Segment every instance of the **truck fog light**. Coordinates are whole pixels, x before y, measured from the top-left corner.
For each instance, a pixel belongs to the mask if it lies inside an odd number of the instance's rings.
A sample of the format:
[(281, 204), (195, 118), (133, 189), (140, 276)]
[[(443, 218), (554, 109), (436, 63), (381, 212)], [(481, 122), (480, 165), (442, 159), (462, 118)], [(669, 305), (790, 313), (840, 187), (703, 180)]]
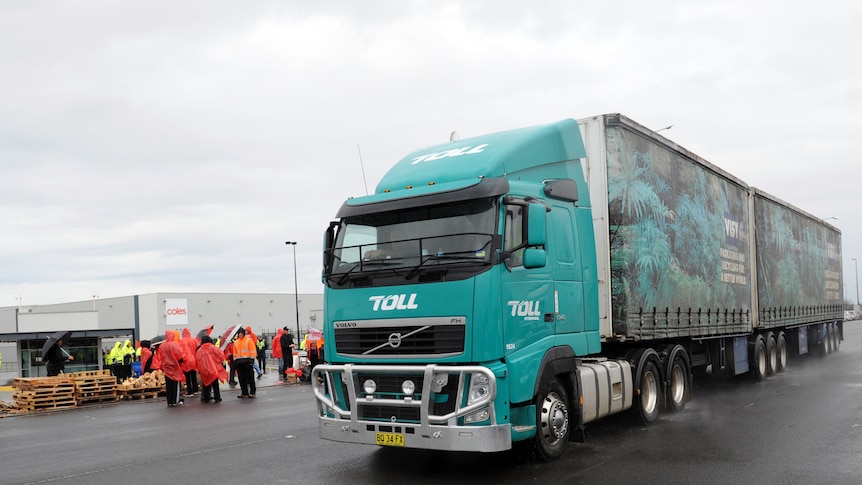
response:
[(490, 418), (489, 412), (487, 408), (485, 408), (478, 411), (465, 416), (465, 423), (476, 423), (486, 421)]
[(366, 394), (371, 395), (376, 391), (376, 385), (375, 381), (371, 379), (366, 379), (363, 384), (363, 388)]
[(415, 391), (415, 385), (413, 381), (408, 379), (409, 380), (405, 380), (402, 384), (402, 389), (403, 393), (407, 396), (412, 396)]

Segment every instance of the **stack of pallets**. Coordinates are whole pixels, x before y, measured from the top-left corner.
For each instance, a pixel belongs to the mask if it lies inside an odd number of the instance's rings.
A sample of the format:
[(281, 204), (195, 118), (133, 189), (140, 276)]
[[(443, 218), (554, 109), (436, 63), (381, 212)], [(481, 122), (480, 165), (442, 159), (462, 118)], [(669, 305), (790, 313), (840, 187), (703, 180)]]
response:
[(112, 401), (117, 400), (117, 387), (116, 378), (112, 376), (109, 370), (96, 370), (92, 371), (76, 372), (70, 374), (74, 380), (75, 384), (75, 395), (78, 405), (91, 402)]
[(17, 378), (13, 379), (13, 400), (18, 412), (33, 412), (72, 408), (77, 406), (75, 394), (75, 382), (71, 376), (59, 376), (57, 377)]

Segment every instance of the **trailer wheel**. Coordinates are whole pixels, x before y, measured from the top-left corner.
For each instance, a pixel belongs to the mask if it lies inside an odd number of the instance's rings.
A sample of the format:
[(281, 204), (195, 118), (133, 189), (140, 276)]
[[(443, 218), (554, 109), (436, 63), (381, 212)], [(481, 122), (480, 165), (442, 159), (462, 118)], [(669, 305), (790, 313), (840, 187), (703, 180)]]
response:
[(762, 335), (757, 335), (753, 341), (749, 343), (749, 360), (752, 368), (751, 370), (752, 374), (756, 380), (762, 380), (766, 379), (768, 366), (767, 361), (767, 354), (765, 341)]
[(673, 355), (673, 359), (668, 376), (669, 381), (668, 392), (668, 406), (672, 412), (679, 412), (683, 410), (690, 393), (689, 385), (691, 381), (690, 378), (689, 367), (685, 358), (685, 351), (681, 350)]
[(764, 338), (766, 345), (767, 367), (767, 375), (773, 375), (777, 374), (778, 361), (777, 348), (777, 344), (775, 336), (773, 332), (768, 332)]
[(839, 328), (837, 323), (833, 323), (833, 352), (838, 352), (839, 350), (841, 337), (840, 336)]
[(553, 377), (549, 382), (542, 385), (536, 400), (536, 414), (537, 429), (534, 441), (534, 448), (542, 460), (550, 460), (560, 457), (566, 449), (570, 434), (569, 404), (565, 388)]
[(786, 369), (788, 360), (788, 349), (786, 337), (784, 332), (779, 332), (777, 339), (777, 366), (776, 371), (779, 373), (783, 372)]
[(635, 399), (633, 404), (636, 419), (643, 424), (649, 424), (655, 422), (658, 418), (660, 411), (661, 396), (660, 375), (658, 369), (653, 361), (650, 360), (645, 362), (640, 371), (640, 387), (635, 392)]
[(832, 324), (826, 324), (825, 350), (827, 355), (833, 353), (833, 339), (834, 333)]

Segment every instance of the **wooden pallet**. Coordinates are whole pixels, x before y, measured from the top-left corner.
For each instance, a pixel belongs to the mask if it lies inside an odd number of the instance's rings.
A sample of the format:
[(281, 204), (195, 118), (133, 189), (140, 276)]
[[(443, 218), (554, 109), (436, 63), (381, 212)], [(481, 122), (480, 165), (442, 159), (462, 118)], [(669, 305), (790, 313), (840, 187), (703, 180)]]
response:
[(75, 383), (75, 395), (79, 404), (91, 402), (113, 401), (117, 399), (117, 386), (115, 377), (111, 375), (109, 371), (105, 370), (99, 371), (90, 371), (74, 373), (71, 374)]
[(150, 399), (158, 397), (163, 390), (159, 388), (134, 388), (130, 389), (122, 389), (118, 390), (118, 399), (135, 400)]
[(15, 407), (24, 412), (33, 412), (73, 408), (77, 406), (77, 401), (75, 395), (75, 381), (70, 377), (64, 376), (56, 377), (24, 378), (14, 378), (13, 383), (13, 399)]
[(79, 379), (97, 377), (103, 377), (107, 376), (109, 377), (113, 377), (108, 369), (101, 370), (96, 370), (76, 372), (66, 374), (77, 380)]

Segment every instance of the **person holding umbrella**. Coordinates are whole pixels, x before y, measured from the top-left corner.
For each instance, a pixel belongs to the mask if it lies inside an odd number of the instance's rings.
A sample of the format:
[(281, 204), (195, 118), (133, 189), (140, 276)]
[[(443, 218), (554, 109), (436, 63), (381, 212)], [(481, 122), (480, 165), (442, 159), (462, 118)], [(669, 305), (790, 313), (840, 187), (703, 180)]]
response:
[(48, 339), (42, 349), (43, 353), (43, 359), (47, 364), (47, 376), (56, 376), (64, 372), (66, 360), (74, 361), (74, 357), (62, 349), (63, 340), (71, 333), (67, 332), (57, 332)]

